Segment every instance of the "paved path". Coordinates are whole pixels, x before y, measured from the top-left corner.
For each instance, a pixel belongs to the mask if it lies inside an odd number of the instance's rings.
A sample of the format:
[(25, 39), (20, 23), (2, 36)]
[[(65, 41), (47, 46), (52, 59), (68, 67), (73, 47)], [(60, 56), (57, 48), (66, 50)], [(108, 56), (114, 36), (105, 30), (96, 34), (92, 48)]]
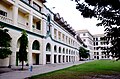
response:
[(34, 66), (33, 71), (31, 72), (27, 69), (28, 70), (20, 71), (18, 70), (5, 73), (0, 74), (0, 79), (23, 79), (27, 77), (29, 77), (33, 75), (35, 75), (45, 73), (57, 70), (69, 67), (74, 65), (81, 64), (86, 62), (90, 62), (88, 61), (77, 61), (79, 62), (71, 63), (73, 62), (68, 63), (54, 64), (48, 64), (44, 65)]

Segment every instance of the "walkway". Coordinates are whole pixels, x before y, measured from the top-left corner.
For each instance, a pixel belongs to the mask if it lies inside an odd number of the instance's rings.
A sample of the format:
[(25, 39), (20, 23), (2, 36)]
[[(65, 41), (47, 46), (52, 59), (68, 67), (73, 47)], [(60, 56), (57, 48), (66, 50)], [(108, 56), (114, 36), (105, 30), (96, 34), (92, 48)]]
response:
[[(30, 77), (31, 76), (40, 74), (49, 72), (61, 69), (69, 67), (74, 65), (81, 64), (86, 62), (90, 62), (88, 61), (77, 61), (79, 62), (71, 63), (73, 62), (67, 63), (53, 64), (48, 64), (44, 65), (34, 66), (34, 67), (33, 69), (31, 73), (27, 67), (27, 69), (23, 71), (19, 71), (17, 67), (17, 70), (15, 71), (13, 71), (5, 73), (0, 74), (0, 79), (23, 79), (27, 77)], [(14, 69), (16, 69), (15, 67)]]

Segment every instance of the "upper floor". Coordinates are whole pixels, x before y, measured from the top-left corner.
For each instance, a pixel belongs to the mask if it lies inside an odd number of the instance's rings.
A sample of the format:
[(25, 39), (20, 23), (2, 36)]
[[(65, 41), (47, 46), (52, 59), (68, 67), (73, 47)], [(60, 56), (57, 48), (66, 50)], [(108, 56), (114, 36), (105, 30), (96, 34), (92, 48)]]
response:
[(53, 40), (58, 41), (67, 45), (78, 48), (83, 44), (80, 43), (82, 43), (80, 39), (77, 39), (76, 31), (65, 21), (64, 20), (59, 14), (55, 14), (48, 9), (44, 4), (47, 1), (43, 0), (1, 0), (0, 7), (0, 21), (14, 26), (18, 28), (24, 29), (26, 30), (42, 36), (45, 36), (50, 35)]

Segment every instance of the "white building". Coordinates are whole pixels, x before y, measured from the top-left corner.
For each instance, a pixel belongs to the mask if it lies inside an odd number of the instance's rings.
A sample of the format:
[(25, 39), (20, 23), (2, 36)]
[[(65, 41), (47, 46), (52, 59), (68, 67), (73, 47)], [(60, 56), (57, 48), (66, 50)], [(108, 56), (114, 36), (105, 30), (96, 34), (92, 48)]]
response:
[(96, 59), (111, 59), (113, 58), (109, 55), (106, 56), (104, 52), (103, 54), (104, 48), (110, 47), (110, 44), (107, 45), (106, 42), (106, 40), (103, 40), (104, 34), (97, 34), (92, 36), (94, 36), (94, 56), (93, 54), (95, 60)]
[(94, 50), (93, 47), (94, 49), (93, 43), (94, 43), (93, 39), (93, 35), (87, 30), (78, 30), (77, 32), (80, 37), (84, 43), (87, 47), (87, 50), (89, 50), (90, 58), (91, 59), (93, 59), (93, 54)]
[(27, 48), (28, 54), (28, 62), (25, 63), (28, 63), (30, 65), (35, 65), (51, 63), (52, 64), (57, 63), (61, 63), (77, 61), (79, 60), (79, 47), (82, 46), (79, 39), (76, 38), (76, 33), (72, 27), (65, 21), (64, 20), (59, 14), (55, 14), (48, 9), (44, 4), (47, 1), (43, 0), (1, 0), (0, 3), (0, 26), (5, 26), (9, 31), (9, 33), (12, 38), (11, 45), (12, 55), (5, 59), (0, 59), (0, 66), (6, 66), (10, 65), (15, 66), (22, 64), (18, 62), (18, 60), (17, 53), (19, 49), (19, 39), (21, 35), (22, 30), (26, 30), (26, 31), (28, 35), (28, 50)]
[(90, 58), (93, 59), (111, 59), (113, 58), (109, 55), (106, 56), (105, 53), (103, 53), (104, 50), (103, 49), (111, 46), (109, 45), (111, 44), (107, 45), (105, 40), (103, 40), (104, 34), (99, 34), (93, 35), (87, 30), (78, 30), (77, 32), (82, 40), (85, 44), (86, 46), (87, 44), (87, 48), (90, 52), (89, 51), (90, 55)]

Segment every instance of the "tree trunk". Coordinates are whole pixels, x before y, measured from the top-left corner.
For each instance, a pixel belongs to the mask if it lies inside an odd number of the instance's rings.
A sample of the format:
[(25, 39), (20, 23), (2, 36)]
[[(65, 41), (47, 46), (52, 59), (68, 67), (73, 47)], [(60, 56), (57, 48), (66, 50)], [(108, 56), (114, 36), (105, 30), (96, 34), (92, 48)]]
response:
[(22, 61), (22, 71), (24, 67), (24, 61)]

